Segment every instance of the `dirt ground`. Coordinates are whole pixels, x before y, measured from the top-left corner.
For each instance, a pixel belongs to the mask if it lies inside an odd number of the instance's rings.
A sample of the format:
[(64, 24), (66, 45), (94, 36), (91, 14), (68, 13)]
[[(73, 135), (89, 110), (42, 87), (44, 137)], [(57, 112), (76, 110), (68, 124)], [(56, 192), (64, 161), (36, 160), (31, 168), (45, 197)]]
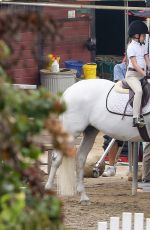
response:
[[(150, 193), (144, 193), (139, 190), (136, 196), (132, 196), (131, 191), (131, 182), (129, 182), (127, 176), (128, 166), (118, 163), (117, 169), (117, 173), (115, 177), (105, 178), (101, 177), (97, 178), (85, 178), (85, 182), (86, 190), (91, 202), (90, 206), (83, 206), (79, 204), (80, 195), (68, 198), (63, 199), (64, 203), (64, 207), (65, 221), (66, 225), (71, 229), (78, 230), (98, 230), (97, 225), (98, 221), (107, 221), (113, 216), (117, 216), (121, 217), (123, 212), (133, 212), (131, 213), (139, 212), (143, 212), (145, 217), (150, 217)], [(100, 154), (102, 150), (103, 137), (100, 133), (96, 139), (95, 144), (92, 150), (89, 155), (89, 158), (98, 153)]]
[[(107, 221), (113, 216), (117, 216), (121, 217), (122, 212), (133, 212), (131, 213), (139, 212), (143, 212), (145, 217), (150, 217), (150, 193), (146, 192), (145, 193), (138, 191), (137, 196), (132, 196), (131, 191), (131, 182), (128, 181), (126, 174), (128, 170), (128, 166), (123, 165), (119, 164), (117, 167), (117, 173), (115, 177), (105, 178), (101, 177), (97, 178), (85, 178), (85, 184), (88, 197), (89, 196), (91, 203), (89, 206), (82, 206), (79, 202), (80, 198), (79, 195), (67, 198), (62, 198), (64, 204), (63, 211), (64, 209), (65, 222), (66, 226), (70, 229), (79, 230), (98, 230), (97, 225), (98, 221)], [(99, 157), (102, 151), (102, 145), (103, 141), (102, 134), (99, 134), (95, 142), (95, 145), (90, 153), (89, 158), (91, 158), (96, 153)]]
[(70, 198), (63, 199), (64, 203), (65, 222), (67, 226), (71, 229), (78, 230), (97, 230), (97, 221), (107, 221), (113, 216), (117, 216), (121, 217), (122, 212), (133, 212), (131, 213), (139, 212), (143, 212), (145, 217), (150, 217), (150, 193), (138, 192), (136, 196), (131, 196), (131, 182), (127, 182), (127, 177), (119, 175), (114, 177), (108, 178), (101, 178), (103, 177), (95, 178), (89, 178), (85, 179), (86, 189), (88, 196), (90, 197), (91, 203), (89, 206), (83, 206), (79, 204), (79, 196), (75, 196)]

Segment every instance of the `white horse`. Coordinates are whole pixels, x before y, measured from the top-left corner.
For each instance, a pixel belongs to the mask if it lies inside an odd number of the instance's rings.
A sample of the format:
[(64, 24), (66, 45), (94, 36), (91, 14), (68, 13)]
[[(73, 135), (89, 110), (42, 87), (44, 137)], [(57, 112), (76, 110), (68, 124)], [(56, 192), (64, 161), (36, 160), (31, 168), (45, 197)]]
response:
[[(85, 191), (84, 182), (83, 184), (84, 176), (84, 167), (88, 153), (89, 153), (94, 143), (96, 137), (99, 131), (101, 131), (106, 134), (116, 139), (126, 141), (131, 141), (135, 142), (142, 141), (138, 131), (136, 127), (132, 127), (132, 116), (125, 116), (123, 120), (121, 115), (114, 114), (109, 112), (106, 107), (106, 98), (108, 93), (114, 84), (113, 82), (107, 80), (101, 79), (92, 79), (90, 80), (83, 80), (73, 85), (67, 89), (63, 95), (63, 99), (64, 99), (67, 105), (67, 111), (63, 114), (62, 119), (63, 124), (66, 130), (75, 137), (76, 137), (83, 133), (83, 139), (80, 145), (77, 153), (76, 162), (76, 189), (81, 195), (80, 202), (84, 204), (89, 203), (89, 199)], [(68, 193), (72, 193), (74, 186), (75, 185), (71, 185), (72, 181), (75, 182), (74, 177), (74, 171), (73, 167), (65, 164), (62, 170), (66, 170), (66, 173), (61, 171), (60, 174), (62, 177), (61, 183), (63, 195), (71, 195)], [(54, 177), (57, 169), (63, 161), (62, 162), (63, 157), (61, 153), (56, 150), (53, 155), (52, 165), (50, 174), (48, 180), (46, 184), (46, 189), (51, 189), (53, 184)], [(149, 135), (150, 129), (150, 114), (144, 117)], [(65, 163), (70, 162), (70, 165), (72, 165), (73, 158), (65, 158)]]

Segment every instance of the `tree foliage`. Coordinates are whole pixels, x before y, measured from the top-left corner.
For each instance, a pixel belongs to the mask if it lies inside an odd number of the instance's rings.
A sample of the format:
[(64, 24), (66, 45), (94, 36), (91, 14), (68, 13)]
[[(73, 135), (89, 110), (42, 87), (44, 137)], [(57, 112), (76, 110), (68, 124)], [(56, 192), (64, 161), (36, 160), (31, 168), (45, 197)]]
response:
[(0, 129), (0, 230), (57, 230), (65, 229), (63, 224), (62, 203), (58, 197), (51, 191), (44, 192), (42, 180), (40, 172), (38, 159), (42, 153), (42, 149), (34, 143), (34, 136), (40, 133), (43, 129), (48, 129), (53, 138), (54, 147), (61, 150), (65, 154), (70, 157), (70, 155), (74, 154), (74, 151), (68, 143), (69, 136), (63, 128), (58, 118), (59, 115), (64, 112), (66, 108), (64, 103), (58, 95), (53, 95), (43, 88), (25, 91), (13, 87), (12, 83), (7, 77), (4, 68), (7, 58), (13, 51), (10, 44), (10, 36), (13, 40), (17, 35), (18, 31), (29, 28), (35, 31), (42, 30), (42, 32), (46, 31), (48, 27), (51, 35), (51, 30), (49, 26), (54, 27), (53, 21), (47, 21), (41, 16), (33, 14), (28, 15), (17, 13), (12, 19), (12, 25), (10, 22), (10, 17), (7, 22), (4, 12), (0, 17), (0, 32), (1, 36), (0, 47)]

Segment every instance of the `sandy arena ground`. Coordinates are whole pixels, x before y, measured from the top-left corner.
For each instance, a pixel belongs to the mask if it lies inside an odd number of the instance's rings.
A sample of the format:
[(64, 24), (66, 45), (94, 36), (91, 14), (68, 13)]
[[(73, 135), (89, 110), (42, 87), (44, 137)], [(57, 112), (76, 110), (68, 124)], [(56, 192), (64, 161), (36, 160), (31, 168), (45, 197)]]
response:
[[(133, 212), (131, 213), (139, 212), (143, 212), (145, 215), (145, 217), (150, 217), (150, 193), (144, 193), (139, 191), (136, 196), (131, 196), (131, 182), (128, 181), (126, 174), (128, 170), (128, 166), (118, 164), (117, 169), (117, 174), (115, 177), (105, 178), (101, 177), (97, 178), (85, 178), (85, 184), (87, 193), (92, 203), (88, 206), (83, 206), (79, 204), (79, 199), (80, 199), (79, 195), (74, 196), (69, 198), (62, 198), (64, 205), (65, 224), (71, 229), (78, 230), (97, 230), (97, 221), (107, 221), (113, 216), (117, 216), (121, 217), (122, 212)], [(100, 155), (102, 148), (103, 139), (101, 134), (99, 134), (95, 142), (95, 144), (90, 154), (89, 158), (96, 154)]]
[(97, 230), (97, 221), (107, 221), (113, 216), (117, 216), (121, 217), (122, 212), (133, 212), (131, 213), (139, 212), (143, 212), (145, 215), (145, 217), (150, 217), (150, 193), (144, 193), (138, 192), (136, 196), (131, 196), (131, 182), (127, 182), (127, 177), (125, 174), (127, 167), (125, 166), (118, 166), (118, 171), (116, 177), (106, 178), (101, 177), (97, 178), (89, 178), (85, 179), (86, 190), (89, 197), (91, 201), (91, 205), (87, 206), (83, 206), (79, 204), (79, 196), (75, 196), (70, 198), (64, 198), (64, 204), (65, 222), (70, 229), (79, 230)]

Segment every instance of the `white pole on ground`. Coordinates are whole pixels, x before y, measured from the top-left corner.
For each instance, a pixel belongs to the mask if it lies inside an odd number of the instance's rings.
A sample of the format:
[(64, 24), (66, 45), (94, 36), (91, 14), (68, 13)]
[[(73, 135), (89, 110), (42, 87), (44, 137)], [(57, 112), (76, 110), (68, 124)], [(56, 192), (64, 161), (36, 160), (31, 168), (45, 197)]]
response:
[(150, 218), (146, 218), (146, 230), (150, 230)]
[(119, 217), (110, 217), (110, 230), (119, 230)]
[(105, 157), (108, 153), (112, 147), (116, 140), (116, 139), (113, 138), (104, 152), (96, 164), (95, 167), (97, 167), (104, 161)]
[(144, 213), (135, 213), (134, 216), (134, 230), (144, 230)]
[(123, 212), (122, 217), (122, 230), (131, 230), (132, 224), (132, 213), (128, 212)]
[(107, 222), (98, 222), (98, 230), (107, 230)]

